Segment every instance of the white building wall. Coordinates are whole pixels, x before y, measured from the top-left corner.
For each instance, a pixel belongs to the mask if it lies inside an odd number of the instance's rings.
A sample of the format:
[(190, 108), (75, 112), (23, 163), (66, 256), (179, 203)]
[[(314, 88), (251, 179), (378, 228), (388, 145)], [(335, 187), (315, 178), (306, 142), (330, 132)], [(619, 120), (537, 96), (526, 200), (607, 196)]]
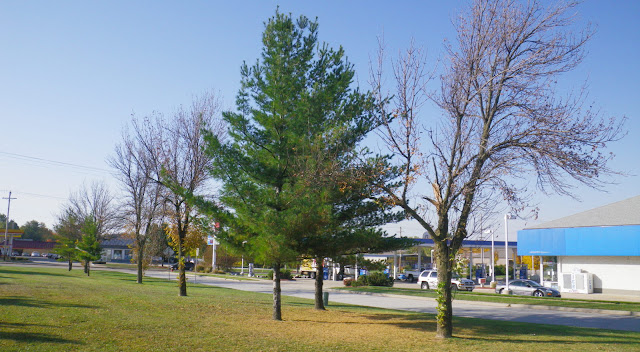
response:
[(594, 292), (615, 293), (629, 293), (640, 294), (640, 260), (640, 256), (564, 256), (558, 258), (558, 271), (562, 273), (568, 273), (579, 269), (585, 272), (593, 274), (593, 282)]

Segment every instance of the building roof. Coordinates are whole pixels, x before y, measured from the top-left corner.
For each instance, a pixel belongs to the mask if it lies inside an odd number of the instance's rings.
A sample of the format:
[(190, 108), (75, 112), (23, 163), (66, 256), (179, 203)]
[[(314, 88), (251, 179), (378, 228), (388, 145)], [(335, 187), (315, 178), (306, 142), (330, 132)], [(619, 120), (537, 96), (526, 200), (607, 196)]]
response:
[(132, 245), (133, 245), (134, 241), (133, 239), (122, 237), (114, 237), (116, 238), (106, 239), (102, 241), (101, 242), (101, 247), (104, 248), (127, 248)]
[(55, 242), (35, 241), (29, 240), (25, 240), (15, 239), (13, 242), (13, 249), (23, 249), (23, 250), (27, 249), (32, 250), (36, 249), (40, 250), (45, 249), (49, 250), (54, 248), (58, 244)]
[(621, 201), (596, 208), (555, 220), (525, 228), (528, 229), (561, 228), (590, 227), (617, 226), (634, 225), (640, 225), (640, 196), (636, 196)]
[[(462, 243), (462, 248), (491, 248), (492, 242), (484, 240), (471, 240), (465, 239)], [(433, 239), (427, 238), (420, 239), (416, 238), (417, 245), (421, 246), (430, 247), (434, 246), (434, 242)], [(508, 247), (517, 248), (517, 241), (508, 241)], [(500, 241), (495, 241), (493, 246), (497, 247), (505, 244), (504, 240)]]

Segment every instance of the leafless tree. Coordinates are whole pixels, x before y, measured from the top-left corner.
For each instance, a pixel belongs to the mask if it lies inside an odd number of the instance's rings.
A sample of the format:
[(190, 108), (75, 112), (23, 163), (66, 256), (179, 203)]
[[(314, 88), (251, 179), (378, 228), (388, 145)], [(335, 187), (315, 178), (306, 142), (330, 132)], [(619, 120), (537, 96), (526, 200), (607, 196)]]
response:
[(179, 107), (170, 119), (156, 112), (133, 126), (135, 137), (147, 155), (153, 171), (150, 177), (167, 191), (163, 193), (163, 201), (166, 206), (165, 220), (168, 224), (168, 234), (178, 254), (179, 262), (179, 280), (180, 296), (186, 296), (186, 279), (184, 269), (185, 248), (190, 248), (202, 242), (202, 231), (193, 223), (197, 215), (196, 209), (187, 202), (188, 196), (201, 194), (207, 188), (207, 181), (210, 177), (206, 171), (211, 165), (211, 159), (204, 151), (204, 128), (222, 137), (225, 130), (219, 115), (221, 109), (220, 102), (214, 94), (207, 94), (195, 99), (189, 108)]
[[(143, 141), (135, 138), (125, 128), (121, 143), (116, 146), (114, 155), (109, 158), (108, 163), (116, 170), (115, 174), (120, 182), (124, 197), (120, 210), (125, 230), (134, 240), (134, 255), (137, 265), (137, 282), (142, 283), (143, 273), (150, 260), (150, 250), (147, 246), (151, 236), (158, 232), (153, 230), (161, 223), (164, 213), (163, 193), (166, 189), (152, 179), (156, 169), (153, 163), (153, 158), (143, 146)], [(137, 127), (139, 123), (132, 124)]]
[[(448, 54), (439, 92), (431, 96), (425, 92), (424, 60), (415, 49), (410, 49), (394, 63), (397, 92), (392, 100), (383, 93), (381, 69), (373, 70), (372, 82), (378, 94), (385, 128), (385, 140), (403, 173), (397, 184), (378, 184), (386, 191), (389, 201), (401, 207), (424, 227), (434, 241), (439, 283), (437, 336), (443, 338), (452, 337), (451, 270), (455, 255), (469, 232), (470, 218), (478, 207), (491, 207), (497, 199), (504, 202), (517, 212), (526, 204), (527, 182), (533, 176), (537, 188), (543, 191), (569, 195), (575, 182), (594, 187), (603, 186), (603, 176), (614, 172), (606, 166), (611, 156), (602, 154), (602, 150), (611, 142), (621, 138), (622, 120), (604, 118), (600, 112), (584, 105), (586, 94), (584, 89), (564, 97), (558, 92), (557, 83), (562, 74), (575, 68), (583, 59), (585, 45), (594, 33), (589, 27), (580, 32), (574, 32), (576, 2), (561, 2), (544, 8), (538, 1), (494, 0), (477, 0), (456, 20), (457, 46), (447, 45)], [(445, 114), (436, 126), (421, 126), (419, 107), (429, 97)]]
[(118, 212), (115, 206), (114, 197), (105, 183), (96, 181), (89, 185), (85, 184), (77, 191), (71, 194), (69, 198), (68, 204), (63, 211), (63, 213), (67, 212), (80, 221), (85, 221), (87, 218), (94, 222), (97, 228), (96, 231), (97, 240), (101, 240), (106, 234), (110, 234), (119, 229), (119, 217)]

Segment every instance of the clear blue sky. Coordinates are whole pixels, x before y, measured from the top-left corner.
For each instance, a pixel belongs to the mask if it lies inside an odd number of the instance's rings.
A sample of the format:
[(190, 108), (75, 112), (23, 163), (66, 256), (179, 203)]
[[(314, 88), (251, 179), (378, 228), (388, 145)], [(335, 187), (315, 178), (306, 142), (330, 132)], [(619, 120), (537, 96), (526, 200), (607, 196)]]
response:
[[(278, 5), (282, 12), (319, 18), (319, 37), (333, 46), (342, 45), (357, 69), (359, 86), (366, 88), (369, 57), (376, 54), (376, 37), (383, 32), (390, 54), (407, 45), (413, 36), (417, 45), (427, 49), (432, 63), (442, 56), (443, 39), (455, 39), (450, 18), (467, 2), (439, 1), (348, 1), (190, 1), (186, 2), (166, 1), (2, 1), (0, 5), (1, 80), (0, 89), (0, 131), (0, 195), (5, 198), (11, 189), (17, 199), (11, 204), (11, 217), (21, 225), (32, 219), (45, 222), (51, 228), (65, 199), (84, 182), (103, 179), (116, 191), (117, 186), (110, 175), (105, 160), (111, 153), (132, 113), (142, 116), (155, 110), (168, 113), (181, 104), (189, 104), (193, 96), (208, 90), (219, 92), (227, 108), (232, 110), (239, 83), (239, 68), (243, 60), (254, 62), (259, 55), (264, 21), (273, 15)], [(633, 176), (613, 178), (605, 193), (585, 188), (579, 189), (580, 201), (564, 197), (536, 196), (540, 212), (540, 221), (547, 221), (640, 194), (640, 96), (637, 86), (640, 81), (640, 1), (602, 1), (590, 0), (577, 9), (582, 22), (592, 21), (599, 30), (588, 48), (590, 53), (581, 67), (564, 79), (568, 89), (589, 80), (591, 98), (607, 115), (628, 116), (628, 136), (609, 150), (617, 155), (612, 166)], [(423, 231), (413, 224), (403, 224), (403, 234), (417, 235)], [(6, 199), (0, 202), (0, 213), (6, 213)], [(44, 160), (80, 165), (85, 168), (48, 162)], [(514, 221), (514, 228), (525, 226), (524, 221)], [(395, 233), (397, 225), (389, 228)]]

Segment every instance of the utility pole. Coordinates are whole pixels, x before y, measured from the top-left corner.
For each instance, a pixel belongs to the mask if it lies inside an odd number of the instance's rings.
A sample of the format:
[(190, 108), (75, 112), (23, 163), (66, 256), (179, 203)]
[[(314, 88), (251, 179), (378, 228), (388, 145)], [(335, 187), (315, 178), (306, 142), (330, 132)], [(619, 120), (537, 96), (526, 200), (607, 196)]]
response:
[(3, 246), (4, 258), (5, 262), (7, 260), (7, 256), (8, 240), (7, 242), (8, 234), (8, 230), (10, 219), (9, 214), (10, 216), (10, 205), (11, 199), (18, 199), (16, 198), (12, 198), (11, 195), (12, 191), (9, 191), (9, 196), (5, 198), (4, 196), (3, 199), (7, 199), (8, 201), (8, 208), (6, 216), (5, 230), (5, 234)]

